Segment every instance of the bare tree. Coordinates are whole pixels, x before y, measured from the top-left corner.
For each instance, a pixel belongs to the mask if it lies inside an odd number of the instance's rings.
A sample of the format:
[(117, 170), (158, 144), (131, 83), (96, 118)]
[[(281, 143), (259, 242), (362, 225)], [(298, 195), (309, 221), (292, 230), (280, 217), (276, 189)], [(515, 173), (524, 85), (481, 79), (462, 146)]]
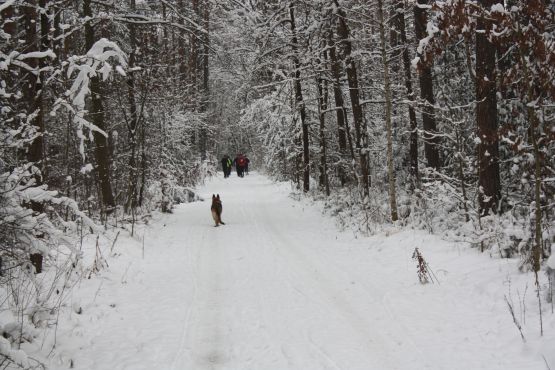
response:
[(298, 53), (299, 44), (297, 36), (293, 2), (291, 2), (289, 6), (289, 11), (292, 36), (292, 44), (293, 52), (292, 56), (294, 68), (293, 75), (294, 80), (295, 102), (295, 106), (299, 113), (301, 121), (302, 136), (301, 138), (302, 142), (303, 164), (302, 170), (303, 174), (303, 191), (307, 193), (310, 189), (310, 169), (309, 136), (308, 124), (306, 118), (306, 110), (302, 92), (301, 79), (301, 66)]
[[(95, 149), (95, 154), (98, 177), (100, 184), (102, 199), (102, 203), (107, 214), (111, 213), (114, 210), (115, 204), (110, 176), (110, 160), (108, 144), (106, 136), (98, 131), (94, 131)], [(104, 115), (103, 100), (101, 90), (100, 78), (96, 75), (91, 77), (90, 86), (91, 100), (89, 112), (89, 117), (95, 126), (106, 132), (106, 127), (104, 119)], [(93, 15), (91, 5), (91, 0), (83, 0), (83, 15), (89, 18), (85, 25), (85, 45), (88, 51), (92, 48), (95, 42), (95, 34), (93, 24)]]
[[(333, 91), (335, 106), (335, 110), (338, 129), (338, 140), (339, 152), (342, 159), (348, 158), (347, 150), (349, 149), (350, 159), (353, 160), (355, 159), (354, 151), (351, 139), (347, 113), (341, 87), (341, 64), (338, 58), (334, 41), (332, 38), (333, 32), (327, 32), (329, 54), (333, 85)], [(344, 165), (340, 162), (339, 173), (340, 181), (342, 186), (345, 186), (349, 179)], [(348, 143), (350, 147), (346, 147)]]
[(413, 178), (413, 181), (418, 181), (419, 176), (418, 165), (418, 129), (415, 109), (414, 107), (415, 97), (412, 84), (412, 75), (409, 51), (409, 44), (407, 39), (404, 0), (396, 0), (395, 5), (395, 12), (393, 22), (394, 30), (398, 32), (399, 44), (393, 45), (397, 47), (400, 46), (402, 49), (402, 62), (404, 73), (405, 86), (407, 97), (410, 103), (408, 107), (410, 127), (409, 150), (409, 157), (410, 173)]
[(398, 215), (396, 198), (395, 179), (395, 174), (393, 162), (393, 149), (392, 126), (392, 97), (388, 58), (383, 9), (383, 0), (377, 0), (377, 11), (379, 26), (381, 56), (383, 68), (385, 99), (385, 116), (387, 148), (387, 164), (388, 184), (391, 221), (398, 221)]
[[(135, 77), (135, 68), (137, 49), (137, 43), (136, 26), (133, 22), (128, 25), (129, 31), (129, 46), (131, 50), (129, 54), (129, 69), (127, 81), (128, 96), (130, 111), (130, 117), (126, 121), (128, 129), (129, 141), (131, 153), (129, 159), (129, 169), (128, 188), (127, 192), (128, 198), (125, 207), (126, 211), (130, 208), (134, 209), (137, 204), (137, 167), (136, 160), (137, 138), (137, 129), (139, 122), (139, 114), (136, 100)], [(129, 0), (129, 7), (132, 12), (136, 11), (136, 0)]]
[(337, 10), (337, 31), (340, 41), (339, 45), (341, 57), (344, 61), (348, 81), (350, 98), (352, 107), (355, 132), (356, 147), (359, 158), (361, 183), (364, 197), (368, 196), (371, 183), (370, 179), (368, 155), (368, 138), (366, 122), (360, 102), (360, 95), (356, 64), (352, 54), (352, 43), (350, 39), (350, 31), (345, 12), (340, 6), (337, 0), (334, 0)]
[[(22, 89), (25, 104), (27, 106), (26, 119), (30, 121), (36, 130), (36, 136), (29, 148), (27, 154), (27, 160), (35, 165), (35, 169), (33, 177), (34, 186), (39, 186), (43, 184), (44, 168), (44, 123), (43, 96), (41, 77), (45, 75), (39, 73), (39, 58), (29, 58), (27, 65), (33, 69), (32, 71), (23, 71), (25, 77)], [(41, 37), (37, 28), (38, 21), (40, 18), (37, 11), (37, 0), (27, 0), (22, 6), (25, 34), (25, 44), (26, 52), (33, 52), (38, 51), (38, 45), (43, 45)], [(42, 271), (43, 257), (41, 253), (33, 253), (29, 256), (37, 274)], [(42, 202), (32, 201), (30, 205), (34, 212), (38, 213), (42, 213), (44, 209)]]
[[(476, 115), (477, 136), (479, 140), (477, 151), (478, 159), (478, 169), (480, 193), (479, 200), (480, 215), (486, 215), (492, 212), (496, 213), (499, 205), (501, 190), (501, 185), (499, 171), (499, 153), (497, 128), (496, 65), (496, 48), (488, 39), (487, 35), (484, 31), (491, 28), (491, 22), (484, 16), (480, 16), (477, 23), (476, 42)], [(479, 0), (479, 4), (486, 9), (491, 9), (492, 5), (500, 3), (496, 0)]]
[[(320, 126), (319, 127), (319, 135), (320, 157), (319, 170), (320, 174), (319, 179), (319, 187), (325, 190), (326, 195), (330, 196), (330, 191), (328, 175), (327, 154), (326, 127), (325, 115), (328, 105), (328, 98), (329, 92), (328, 83), (328, 79), (322, 77), (322, 72), (317, 70), (317, 79), (316, 79), (318, 94), (318, 113)], [(324, 62), (321, 68), (322, 63), (318, 58), (316, 61), (316, 66), (320, 69), (326, 69), (328, 59), (326, 49), (323, 53)], [(325, 41), (321, 44), (325, 45)]]
[[(434, 112), (434, 107), (435, 101), (433, 89), (432, 70), (433, 61), (429, 60), (425, 60), (424, 62), (419, 64), (419, 77), (421, 96), (424, 102), (424, 107), (422, 108), (423, 128), (424, 132), (423, 137), (425, 148), (425, 155), (428, 167), (438, 169), (442, 166), (439, 154), (439, 137), (437, 134), (436, 122)], [(418, 0), (414, 7), (414, 17), (415, 33), (417, 40), (424, 39), (427, 35), (426, 29), (427, 23), (427, 13), (426, 8), (430, 0)]]

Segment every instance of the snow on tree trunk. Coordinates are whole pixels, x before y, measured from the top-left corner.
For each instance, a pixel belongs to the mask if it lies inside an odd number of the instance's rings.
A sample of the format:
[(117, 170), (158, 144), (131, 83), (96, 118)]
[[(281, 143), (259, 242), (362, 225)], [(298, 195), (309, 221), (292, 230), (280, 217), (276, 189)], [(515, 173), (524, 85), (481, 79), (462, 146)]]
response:
[[(439, 138), (437, 135), (437, 130), (434, 112), (434, 107), (435, 101), (433, 89), (432, 72), (432, 61), (427, 60), (423, 63), (419, 64), (419, 77), (421, 97), (424, 101), (424, 105), (422, 114), (424, 131), (423, 135), (423, 139), (425, 147), (425, 155), (428, 167), (439, 169), (441, 164), (439, 153)], [(423, 6), (428, 5), (429, 0), (418, 0), (414, 7), (414, 22), (416, 39), (421, 40), (428, 36), (426, 29), (427, 25), (427, 11)]]
[[(115, 205), (110, 176), (110, 158), (107, 137), (96, 129), (93, 133), (95, 144), (95, 156), (102, 197), (102, 201), (106, 214), (110, 214), (114, 209)], [(94, 125), (101, 130), (105, 131), (104, 112), (100, 80), (98, 76), (94, 75), (90, 80), (91, 105), (90, 105), (89, 116)], [(89, 20), (85, 25), (85, 43), (87, 50), (92, 49), (95, 43), (95, 35), (93, 26)], [(85, 17), (92, 17), (91, 0), (84, 0), (83, 5), (83, 12)]]
[(391, 221), (398, 221), (398, 216), (395, 183), (395, 174), (393, 160), (393, 149), (392, 126), (392, 100), (391, 85), (389, 71), (389, 63), (388, 59), (383, 10), (383, 0), (377, 0), (377, 12), (379, 25), (380, 35), (381, 56), (383, 68), (384, 85), (385, 95), (385, 116), (387, 144), (387, 165), (388, 183), (389, 197)]
[(301, 121), (302, 134), (301, 138), (302, 142), (302, 155), (303, 191), (307, 193), (310, 189), (310, 168), (309, 145), (309, 134), (308, 125), (306, 121), (306, 110), (302, 92), (301, 79), (301, 66), (298, 53), (298, 41), (297, 37), (293, 3), (290, 3), (289, 8), (290, 19), (292, 35), (293, 60), (294, 70), (294, 74), (295, 106), (299, 113)]
[[(476, 36), (476, 120), (478, 143), (477, 147), (479, 186), (479, 207), (481, 216), (487, 215), (491, 212), (496, 213), (498, 208), (501, 190), (499, 170), (499, 153), (497, 128), (496, 65), (496, 48), (488, 39), (486, 29), (491, 29), (491, 23), (484, 16), (478, 18)], [(495, 4), (500, 2), (496, 0), (480, 0), (479, 4), (488, 10)]]
[(409, 114), (410, 129), (409, 150), (409, 157), (410, 173), (414, 181), (418, 182), (419, 177), (418, 166), (418, 131), (416, 113), (413, 104), (415, 98), (412, 83), (412, 79), (411, 66), (409, 52), (409, 45), (407, 40), (405, 19), (404, 10), (404, 1), (396, 1), (396, 7), (395, 24), (399, 32), (400, 44), (402, 47), (402, 59), (407, 97), (410, 103), (408, 108)]
[(357, 69), (352, 54), (352, 44), (350, 40), (350, 31), (346, 19), (346, 14), (336, 1), (334, 1), (337, 8), (337, 21), (338, 23), (337, 30), (340, 40), (340, 54), (345, 64), (345, 69), (347, 76), (351, 101), (355, 131), (356, 149), (359, 156), (360, 172), (362, 190), (365, 197), (369, 196), (370, 180), (368, 154), (368, 135), (366, 122), (360, 102), (360, 93), (358, 83)]
[[(338, 143), (341, 159), (348, 159), (347, 148), (347, 138), (349, 137), (351, 160), (355, 160), (354, 152), (350, 138), (346, 108), (341, 87), (341, 65), (338, 59), (334, 42), (332, 38), (332, 32), (328, 32), (328, 44), (331, 68), (331, 72), (333, 81), (333, 90), (335, 105), (335, 110), (338, 129)], [(345, 166), (340, 162), (339, 169), (339, 174), (341, 186), (344, 186), (349, 180)]]

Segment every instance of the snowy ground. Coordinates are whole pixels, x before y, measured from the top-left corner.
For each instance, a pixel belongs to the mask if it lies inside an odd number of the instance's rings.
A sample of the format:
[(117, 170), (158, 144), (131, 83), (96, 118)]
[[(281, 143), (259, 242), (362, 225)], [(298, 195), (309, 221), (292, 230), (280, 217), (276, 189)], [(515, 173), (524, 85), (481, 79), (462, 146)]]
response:
[[(539, 338), (539, 320), (531, 275), (516, 273), (516, 261), (494, 259), (462, 245), (452, 245), (422, 231), (394, 231), (369, 238), (356, 238), (352, 232), (339, 232), (331, 219), (323, 216), (318, 208), (289, 198), (290, 186), (273, 183), (261, 175), (252, 174), (244, 178), (214, 179), (198, 191), (208, 201), (179, 205), (173, 215), (161, 216), (132, 239), (122, 234), (108, 262), (111, 266), (97, 277), (84, 281), (73, 297), (73, 307), (83, 307), (81, 315), (69, 309), (62, 318), (53, 368), (67, 368), (71, 361), (75, 369), (200, 369), (276, 369), (540, 369), (555, 368), (555, 322), (550, 306), (544, 305), (544, 338)], [(419, 248), (442, 284), (419, 285), (412, 254), (415, 247)], [(224, 226), (214, 228), (208, 199), (214, 192), (222, 196)], [(523, 322), (527, 343), (523, 343), (505, 304), (504, 295), (512, 298), (517, 319)], [(142, 257), (142, 235), (146, 253)]]

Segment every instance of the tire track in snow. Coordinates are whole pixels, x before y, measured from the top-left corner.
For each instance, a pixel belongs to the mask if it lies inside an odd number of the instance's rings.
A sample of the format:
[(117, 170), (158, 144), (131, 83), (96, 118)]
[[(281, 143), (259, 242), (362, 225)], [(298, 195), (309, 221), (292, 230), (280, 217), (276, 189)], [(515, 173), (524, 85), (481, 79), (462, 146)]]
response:
[[(257, 324), (256, 327), (256, 335), (262, 343), (260, 351), (253, 348), (249, 349), (250, 353), (245, 353), (248, 359), (246, 369), (258, 369), (257, 364), (265, 358), (276, 358), (276, 356), (281, 356), (281, 350), (272, 345), (273, 335), (271, 331), (272, 323), (265, 314), (265, 310), (268, 305), (268, 301), (265, 296), (266, 290), (274, 290), (276, 287), (266, 285), (264, 289), (257, 289), (256, 284), (260, 281), (262, 272), (270, 275), (275, 273), (275, 268), (271, 271), (261, 271), (257, 262), (268, 256), (271, 252), (266, 245), (260, 242), (260, 229), (259, 220), (253, 218), (252, 212), (247, 212), (245, 207), (241, 207), (241, 217), (244, 223), (250, 226), (251, 231), (245, 235), (245, 244), (249, 245), (248, 253), (251, 257), (248, 272), (250, 286), (245, 287), (254, 292), (251, 304), (256, 307)], [(265, 267), (274, 267), (267, 265)]]
[[(311, 283), (307, 287), (309, 291), (300, 290), (308, 299), (317, 301), (316, 305), (320, 310), (322, 314), (330, 320), (335, 317), (341, 319), (349, 326), (352, 333), (358, 337), (358, 343), (375, 354), (387, 352), (383, 347), (380, 340), (375, 341), (375, 333), (371, 333), (365, 330), (364, 325), (365, 321), (359, 313), (357, 313), (353, 307), (349, 305), (348, 300), (339, 290), (335, 288), (335, 284), (319, 272), (319, 269), (300, 252), (301, 246), (295, 241), (285, 238), (283, 232), (272, 227), (267, 231), (272, 235), (274, 240), (279, 240), (280, 252), (284, 257), (295, 269), (290, 271), (295, 275), (289, 276), (289, 284), (299, 290), (298, 281)], [(388, 363), (384, 363), (382, 359), (376, 356), (372, 360), (375, 362), (371, 368), (387, 369), (400, 368), (396, 366), (392, 366)], [(323, 356), (326, 361), (331, 361), (329, 356)], [(324, 352), (319, 345), (319, 353)], [(335, 360), (331, 360), (332, 363), (338, 366)], [(310, 332), (307, 337), (312, 338)], [(375, 344), (379, 345), (377, 349)]]
[[(349, 303), (349, 296), (331, 280), (321, 273), (324, 269), (333, 270), (337, 269), (334, 263), (328, 259), (322, 263), (316, 263), (325, 253), (315, 254), (313, 249), (310, 260), (303, 252), (306, 248), (301, 241), (294, 239), (286, 230), (278, 228), (279, 222), (270, 222), (265, 230), (270, 236), (269, 240), (279, 241), (280, 252), (283, 256), (285, 251), (289, 256), (284, 257), (296, 267), (297, 276), (289, 277), (290, 282), (293, 287), (300, 281), (313, 281), (312, 288), (316, 287), (327, 304), (327, 309), (331, 314), (332, 308), (345, 319), (367, 349), (382, 359), (375, 358), (377, 368), (384, 369), (405, 369), (407, 364), (414, 367), (414, 361), (405, 361), (403, 365), (395, 359), (404, 357), (402, 351), (399, 347), (400, 342), (393, 337), (389, 331), (384, 333), (378, 332), (379, 327), (370, 325), (378, 322), (364, 318), (374, 316), (376, 311), (380, 311), (391, 319), (388, 324), (392, 326), (397, 326), (391, 312), (383, 303), (381, 299), (373, 300), (371, 310), (365, 312), (366, 316), (357, 309), (354, 305)], [(411, 349), (417, 351), (420, 362), (424, 368), (430, 368), (412, 340), (409, 340)], [(321, 346), (317, 346), (324, 358), (337, 366), (336, 362), (329, 357)], [(270, 220), (271, 216), (260, 214), (255, 218)], [(374, 293), (380, 293), (381, 289), (373, 288)], [(403, 339), (406, 339), (404, 334), (398, 331), (397, 335), (401, 335)], [(333, 277), (338, 277), (341, 275), (334, 272)], [(307, 298), (310, 294), (303, 293)], [(386, 359), (383, 354), (389, 354)], [(343, 286), (349, 286), (346, 282)]]
[(188, 350), (191, 356), (191, 362), (195, 365), (194, 369), (215, 369), (227, 359), (221, 350), (221, 314), (223, 301), (221, 283), (222, 279), (221, 252), (221, 246), (218, 242), (218, 230), (204, 230), (202, 239), (198, 246), (198, 258), (196, 262), (198, 268), (197, 281), (203, 282), (198, 287), (196, 300), (191, 309), (194, 325), (191, 325), (188, 335), (189, 346)]
[[(387, 302), (387, 298), (390, 292), (377, 285), (368, 275), (363, 279), (357, 279), (357, 286), (364, 289), (363, 293), (377, 298), (372, 300), (372, 309), (368, 311), (368, 317), (376, 317), (376, 312), (381, 312), (380, 319), (364, 320), (367, 324), (374, 324), (372, 325), (387, 323), (387, 328), (379, 328), (373, 327), (373, 331), (380, 329), (380, 336), (383, 342), (387, 342), (389, 347), (396, 351), (400, 343), (407, 343), (410, 348), (400, 352), (416, 354), (418, 358), (410, 361), (412, 366), (418, 359), (419, 368), (426, 369), (436, 369), (438, 365), (434, 365), (427, 357), (416, 343), (412, 335), (408, 334), (413, 332), (403, 324), (395, 314), (391, 307)], [(319, 266), (322, 271), (323, 267), (335, 277), (340, 277), (345, 281), (344, 286), (348, 286), (350, 281), (352, 285), (353, 274), (341, 267), (334, 261), (328, 257), (324, 250), (317, 253), (312, 249), (302, 245), (297, 241), (292, 241), (292, 238), (288, 234), (280, 233), (280, 237), (289, 240), (287, 244), (295, 253), (302, 254), (306, 260), (306, 257), (303, 251), (310, 250), (312, 261), (319, 260), (311, 263)], [(349, 296), (338, 289), (339, 294), (347, 301)], [(378, 263), (373, 268), (377, 270), (384, 267)], [(406, 365), (401, 366), (397, 365), (393, 368), (398, 368), (405, 369)], [(406, 357), (399, 353), (398, 358), (402, 358)], [(359, 313), (358, 317), (366, 317)], [(351, 304), (350, 308), (355, 308)], [(379, 272), (377, 275), (382, 276)]]
[[(188, 270), (191, 271), (191, 278), (193, 285), (193, 294), (185, 315), (181, 329), (180, 338), (177, 352), (174, 357), (170, 367), (171, 370), (182, 368), (175, 366), (182, 361), (184, 354), (190, 352), (190, 349), (186, 347), (186, 341), (188, 334), (188, 330), (190, 326), (192, 313), (198, 299), (198, 271), (199, 249), (197, 246), (196, 250), (193, 250), (193, 245), (184, 246), (187, 252), (186, 253), (188, 264)], [(205, 237), (205, 233), (202, 233), (201, 244)], [(196, 252), (196, 255), (193, 259), (193, 252)]]
[[(236, 181), (212, 181), (204, 188), (219, 191), (224, 201), (226, 226), (215, 228), (211, 226), (209, 203), (193, 203), (179, 206), (174, 215), (157, 220), (147, 238), (146, 259), (135, 252), (137, 263), (133, 265), (125, 285), (113, 284), (114, 292), (103, 291), (98, 298), (103, 304), (119, 303), (106, 311), (106, 316), (96, 318), (96, 334), (82, 351), (88, 351), (84, 359), (76, 357), (79, 369), (116, 369), (231, 370), (321, 370), (325, 369), (366, 370), (476, 368), (531, 368), (527, 362), (509, 363), (504, 348), (486, 341), (500, 337), (478, 332), (468, 339), (474, 344), (469, 347), (455, 336), (443, 334), (467, 324), (458, 322), (459, 317), (478, 318), (462, 315), (474, 308), (452, 294), (435, 294), (425, 301), (421, 299), (427, 292), (402, 296), (413, 289), (387, 260), (396, 253), (379, 253), (380, 244), (391, 245), (376, 239), (369, 254), (367, 241), (347, 241), (334, 227), (326, 230), (331, 223), (310, 207), (302, 213), (298, 202), (291, 201), (281, 187), (260, 176)], [(480, 343), (487, 344), (487, 350), (496, 352), (484, 363)], [(429, 337), (431, 325), (441, 330)], [(461, 357), (456, 352), (461, 348), (465, 351)], [(471, 326), (485, 322), (483, 317)], [(425, 317), (419, 317), (418, 312), (426, 312)]]
[[(271, 246), (271, 252), (280, 260), (280, 266), (284, 267), (280, 272), (281, 276), (291, 291), (302, 297), (304, 309), (309, 306), (313, 309), (320, 311), (320, 316), (327, 320), (336, 317), (347, 321), (352, 331), (358, 333), (360, 342), (372, 342), (372, 336), (367, 333), (360, 333), (360, 324), (362, 320), (344, 300), (336, 298), (341, 294), (331, 288), (332, 284), (319, 273), (314, 274), (315, 269), (313, 264), (308, 261), (305, 257), (289, 252), (293, 249), (298, 249), (299, 245), (284, 237), (288, 230), (280, 230), (274, 226), (279, 224), (273, 215), (269, 214), (263, 203), (251, 210), (250, 220), (255, 227), (257, 235), (264, 235), (263, 244)], [(341, 369), (342, 368), (323, 347), (317, 344), (314, 339), (309, 327), (303, 327), (304, 323), (300, 323), (303, 334), (305, 346), (311, 348), (312, 359), (311, 368)], [(305, 365), (297, 363), (291, 349), (286, 345), (281, 348), (282, 354), (292, 369), (301, 368)], [(396, 367), (386, 367), (384, 363), (378, 362), (375, 368), (398, 368)], [(284, 333), (276, 333), (278, 337), (283, 337)], [(288, 327), (294, 327), (292, 323), (288, 323)], [(316, 368), (314, 361), (320, 363)], [(274, 213), (275, 208), (269, 207)]]
[[(376, 325), (376, 320), (390, 320), (390, 315), (381, 299), (374, 299), (366, 306), (360, 305), (361, 299), (353, 300), (352, 291), (346, 291), (350, 286), (352, 275), (335, 264), (324, 251), (319, 254), (313, 242), (326, 243), (328, 248), (333, 247), (333, 242), (320, 236), (310, 240), (318, 232), (313, 223), (308, 223), (298, 208), (299, 217), (291, 219), (290, 201), (281, 195), (277, 198), (254, 190), (246, 202), (232, 201), (233, 191), (241, 192), (246, 189), (229, 188), (226, 205), (227, 225), (219, 228), (202, 226), (202, 238), (194, 238), (195, 247), (188, 248), (188, 254), (195, 253), (189, 264), (195, 283), (194, 293), (182, 328), (178, 352), (173, 360), (172, 369), (301, 369), (404, 369), (406, 362), (396, 360), (406, 348), (394, 340), (400, 330), (384, 331), (388, 324)], [(382, 291), (371, 284), (366, 289), (370, 296), (383, 297)], [(187, 229), (189, 235), (198, 235), (201, 230), (198, 225)], [(293, 231), (306, 230), (296, 239), (289, 228), (294, 225)], [(422, 359), (409, 355), (414, 364), (423, 364)], [(355, 292), (360, 293), (360, 285)]]

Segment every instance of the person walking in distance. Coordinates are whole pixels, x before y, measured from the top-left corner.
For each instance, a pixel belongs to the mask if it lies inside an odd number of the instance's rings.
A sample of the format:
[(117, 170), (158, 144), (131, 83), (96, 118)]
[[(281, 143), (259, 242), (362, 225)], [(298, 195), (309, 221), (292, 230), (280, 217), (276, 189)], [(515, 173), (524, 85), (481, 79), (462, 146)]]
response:
[(242, 154), (238, 154), (234, 161), (235, 163), (237, 174), (240, 177), (244, 177), (244, 170), (245, 162), (246, 164), (245, 158)]
[(248, 157), (245, 156), (245, 161), (244, 172), (247, 174), (245, 175), (249, 175), (249, 165), (250, 161)]
[(221, 161), (222, 165), (222, 169), (224, 174), (224, 178), (225, 178), (229, 177), (231, 170), (231, 160), (228, 155), (224, 155), (224, 156)]
[(232, 163), (233, 163), (231, 159), (228, 155), (226, 155), (227, 161), (227, 177), (229, 177), (231, 173), (232, 169)]

